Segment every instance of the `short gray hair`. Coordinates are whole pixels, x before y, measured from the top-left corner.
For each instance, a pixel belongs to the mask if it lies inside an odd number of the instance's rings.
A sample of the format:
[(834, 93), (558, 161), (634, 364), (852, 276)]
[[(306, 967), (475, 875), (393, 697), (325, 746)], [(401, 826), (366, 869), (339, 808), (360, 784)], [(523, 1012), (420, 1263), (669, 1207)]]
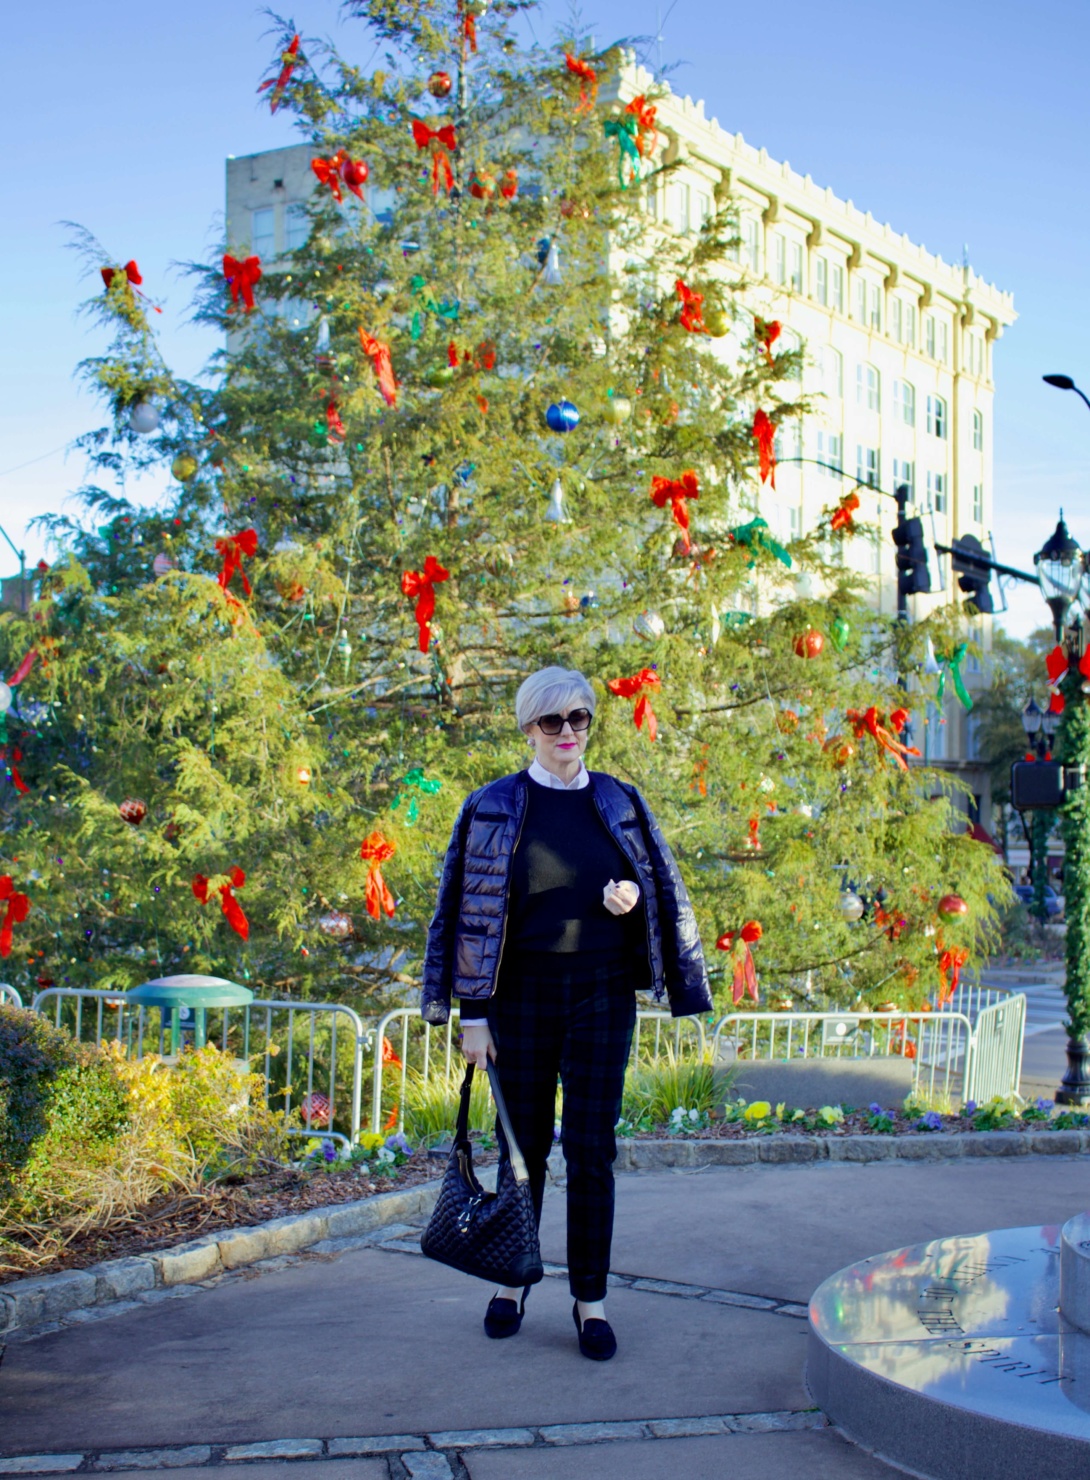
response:
[(587, 678), (580, 672), (551, 665), (525, 678), (518, 690), (515, 701), (516, 718), (520, 729), (524, 730), (543, 714), (558, 713), (567, 708), (584, 706), (593, 714), (596, 706), (595, 694)]

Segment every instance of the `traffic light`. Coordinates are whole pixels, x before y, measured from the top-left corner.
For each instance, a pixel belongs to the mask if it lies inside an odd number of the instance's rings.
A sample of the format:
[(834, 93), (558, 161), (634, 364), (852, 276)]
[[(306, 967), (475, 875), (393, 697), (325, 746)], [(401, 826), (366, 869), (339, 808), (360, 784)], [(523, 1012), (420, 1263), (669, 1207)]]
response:
[(922, 520), (917, 516), (898, 521), (892, 531), (893, 538), (897, 546), (896, 562), (898, 573), (898, 591), (901, 596), (929, 593), (932, 588)]
[(994, 612), (993, 598), (989, 586), (991, 559), (977, 538), (969, 533), (953, 539), (951, 550), (952, 565), (960, 588), (980, 613), (989, 614)]

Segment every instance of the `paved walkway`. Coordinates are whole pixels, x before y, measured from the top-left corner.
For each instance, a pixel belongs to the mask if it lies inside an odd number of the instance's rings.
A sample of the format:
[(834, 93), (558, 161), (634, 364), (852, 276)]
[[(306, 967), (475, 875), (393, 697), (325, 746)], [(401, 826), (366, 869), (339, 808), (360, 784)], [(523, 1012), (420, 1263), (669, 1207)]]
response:
[(390, 1229), (376, 1242), (272, 1261), (184, 1293), (161, 1291), (156, 1302), (6, 1347), (0, 1374), (0, 1473), (123, 1470), (136, 1480), (170, 1471), (177, 1480), (240, 1464), (257, 1480), (673, 1480), (879, 1480), (896, 1472), (846, 1442), (815, 1413), (804, 1384), (805, 1302), (822, 1278), (860, 1257), (936, 1236), (1063, 1219), (1090, 1206), (1090, 1174), (1083, 1158), (1033, 1157), (991, 1162), (723, 1168), (624, 1175), (618, 1179), (617, 1280), (608, 1302), (621, 1351), (611, 1364), (591, 1364), (578, 1355), (563, 1268), (563, 1200), (558, 1188), (547, 1193), (542, 1239), (552, 1275), (531, 1293), (524, 1328), (513, 1341), (489, 1342), (480, 1327), (488, 1290), (414, 1254), (418, 1230)]

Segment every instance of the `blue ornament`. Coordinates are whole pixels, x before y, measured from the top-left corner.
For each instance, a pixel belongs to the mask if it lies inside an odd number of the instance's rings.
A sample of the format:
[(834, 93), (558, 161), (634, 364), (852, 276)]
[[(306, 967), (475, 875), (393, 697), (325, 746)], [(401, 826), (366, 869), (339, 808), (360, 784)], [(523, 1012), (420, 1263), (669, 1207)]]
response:
[(576, 408), (570, 401), (562, 400), (557, 403), (551, 404), (546, 410), (546, 421), (550, 430), (559, 433), (567, 433), (573, 430), (578, 424), (580, 420), (580, 414)]

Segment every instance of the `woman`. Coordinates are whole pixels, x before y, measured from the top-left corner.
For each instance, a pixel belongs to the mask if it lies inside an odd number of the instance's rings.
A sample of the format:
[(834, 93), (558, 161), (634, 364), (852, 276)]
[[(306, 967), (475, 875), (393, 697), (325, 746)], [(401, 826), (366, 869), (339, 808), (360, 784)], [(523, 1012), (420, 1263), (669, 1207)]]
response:
[[(452, 996), (458, 1000), (465, 1059), (482, 1068), (493, 1058), (530, 1177), (536, 1214), (540, 1222), (547, 1159), (553, 1144), (556, 1084), (563, 1085), (562, 1145), (566, 1163), (569, 1279), (581, 1352), (596, 1361), (612, 1358), (617, 1344), (604, 1310), (614, 1211), (615, 1130), (635, 1022), (635, 989), (652, 988), (657, 999), (668, 993), (673, 1016), (707, 1011), (713, 1004), (694, 914), (670, 849), (637, 789), (607, 774), (588, 771), (582, 761), (597, 701), (588, 680), (576, 671), (551, 666), (525, 679), (516, 696), (516, 720), (534, 754), (529, 768), (471, 793), (454, 824), (426, 949), (421, 1010), (431, 1024), (447, 1021)], [(511, 1337), (521, 1326), (528, 1289), (501, 1289), (489, 1303), (484, 1324), (489, 1337)], [(500, 1177), (507, 1174), (506, 1146), (500, 1130)]]

